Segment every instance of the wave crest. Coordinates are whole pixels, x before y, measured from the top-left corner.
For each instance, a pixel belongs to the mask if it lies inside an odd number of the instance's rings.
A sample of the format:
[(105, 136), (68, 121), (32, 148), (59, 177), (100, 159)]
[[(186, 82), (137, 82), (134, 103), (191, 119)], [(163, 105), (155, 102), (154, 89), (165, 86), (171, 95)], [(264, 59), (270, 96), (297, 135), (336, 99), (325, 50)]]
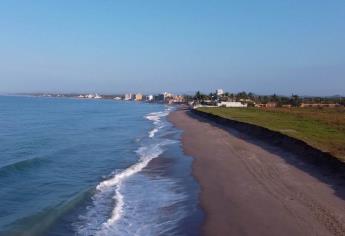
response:
[[(154, 141), (150, 141), (151, 143), (140, 147), (136, 152), (139, 157), (139, 161), (126, 169), (116, 173), (110, 178), (103, 181), (96, 186), (96, 192), (92, 198), (92, 206), (88, 207), (88, 211), (84, 216), (80, 216), (80, 220), (83, 222), (82, 225), (77, 226), (77, 235), (108, 235), (108, 232), (111, 232), (115, 226), (117, 221), (121, 219), (124, 213), (125, 201), (125, 197), (121, 191), (122, 185), (132, 176), (140, 172), (148, 165), (151, 160), (160, 156), (164, 152), (164, 146), (177, 142), (169, 139), (159, 139)], [(164, 123), (161, 119), (169, 114), (170, 109), (167, 109), (162, 112), (155, 112), (148, 114), (145, 118), (152, 121), (155, 126), (154, 129), (149, 132), (149, 138), (153, 138), (157, 132), (164, 127)], [(114, 205), (113, 209), (109, 208)]]

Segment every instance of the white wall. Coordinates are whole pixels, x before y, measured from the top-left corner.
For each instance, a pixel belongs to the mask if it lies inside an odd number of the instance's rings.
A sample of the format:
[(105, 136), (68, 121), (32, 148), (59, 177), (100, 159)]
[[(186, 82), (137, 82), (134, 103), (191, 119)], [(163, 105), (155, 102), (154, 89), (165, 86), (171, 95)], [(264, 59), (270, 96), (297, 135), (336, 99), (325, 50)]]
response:
[(243, 104), (240, 102), (221, 102), (217, 104), (218, 106), (233, 107), (247, 107), (247, 104)]

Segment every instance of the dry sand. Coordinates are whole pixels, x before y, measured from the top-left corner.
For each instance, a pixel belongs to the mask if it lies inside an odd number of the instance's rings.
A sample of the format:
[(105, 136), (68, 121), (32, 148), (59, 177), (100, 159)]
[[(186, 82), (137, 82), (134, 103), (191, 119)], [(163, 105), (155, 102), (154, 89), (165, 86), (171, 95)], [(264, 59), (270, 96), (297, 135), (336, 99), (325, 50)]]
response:
[(216, 124), (192, 114), (185, 110), (180, 110), (170, 114), (170, 119), (178, 128), (183, 129), (182, 142), (185, 153), (193, 157), (193, 174), (201, 186), (200, 203), (206, 214), (206, 218), (202, 231), (204, 235), (216, 236), (245, 235), (334, 235), (345, 235), (345, 187), (342, 180), (337, 180), (333, 177), (322, 175), (316, 168), (302, 162), (295, 156), (286, 151), (251, 138), (234, 130)]

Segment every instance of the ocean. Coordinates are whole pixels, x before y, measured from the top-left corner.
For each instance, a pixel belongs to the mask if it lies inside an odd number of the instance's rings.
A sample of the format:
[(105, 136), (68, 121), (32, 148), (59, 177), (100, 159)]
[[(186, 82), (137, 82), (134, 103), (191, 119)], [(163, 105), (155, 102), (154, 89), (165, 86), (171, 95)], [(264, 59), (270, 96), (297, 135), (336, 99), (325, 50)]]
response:
[(50, 236), (67, 235), (145, 235), (199, 235), (202, 222), (204, 217), (198, 202), (199, 187), (191, 173), (192, 159), (183, 154), (180, 141), (181, 131), (177, 130), (167, 119), (168, 114), (176, 108), (167, 105), (105, 100), (91, 100), (14, 96), (0, 96), (0, 235), (46, 235)]

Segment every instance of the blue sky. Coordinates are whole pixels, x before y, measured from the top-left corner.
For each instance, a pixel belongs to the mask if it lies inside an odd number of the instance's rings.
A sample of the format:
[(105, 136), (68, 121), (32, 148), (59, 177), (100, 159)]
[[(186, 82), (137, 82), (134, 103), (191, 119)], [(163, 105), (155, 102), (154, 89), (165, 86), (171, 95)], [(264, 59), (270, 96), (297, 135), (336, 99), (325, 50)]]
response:
[(108, 0), (100, 1), (23, 1), (0, 1), (0, 92), (102, 92), (107, 93), (128, 92), (156, 92), (169, 90), (175, 92), (191, 92), (197, 90), (208, 92), (220, 87), (232, 92), (245, 90), (261, 94), (272, 94), (331, 95), (338, 94), (345, 95), (345, 0), (306, 0), (226, 1), (176, 1), (112, 1)]

